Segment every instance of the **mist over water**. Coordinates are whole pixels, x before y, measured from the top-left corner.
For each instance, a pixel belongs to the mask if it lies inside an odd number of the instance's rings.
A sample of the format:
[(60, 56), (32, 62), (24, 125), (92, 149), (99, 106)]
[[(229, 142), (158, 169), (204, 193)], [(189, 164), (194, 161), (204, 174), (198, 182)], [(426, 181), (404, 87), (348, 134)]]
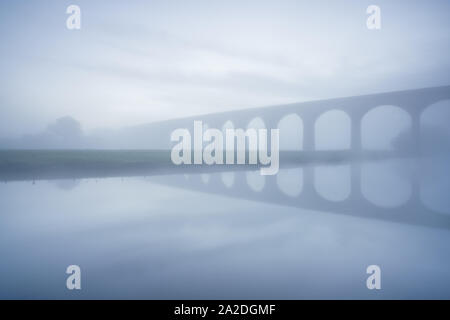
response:
[[(366, 2), (356, 1), (197, 1), (172, 3), (167, 1), (81, 2), (82, 26), (80, 30), (66, 29), (66, 3), (44, 0), (30, 3), (0, 2), (0, 34), (7, 44), (0, 53), (0, 299), (103, 299), (107, 298), (170, 299), (398, 299), (450, 299), (450, 116), (449, 1), (378, 0), (383, 20), (381, 30), (367, 30)], [(280, 129), (280, 169), (277, 175), (262, 176), (258, 168), (230, 166), (177, 166), (170, 161), (170, 133), (177, 128), (193, 129), (194, 120), (203, 120), (204, 129)], [(82, 290), (66, 290), (68, 265), (80, 265), (82, 273)], [(382, 290), (368, 290), (366, 267), (377, 264), (382, 270)]]
[[(153, 170), (150, 175), (112, 177), (55, 180), (33, 179), (14, 181), (14, 175), (0, 183), (0, 257), (8, 262), (0, 265), (0, 298), (91, 298), (222, 299), (376, 298), (450, 298), (450, 278), (448, 274), (450, 239), (450, 204), (448, 196), (450, 176), (450, 133), (445, 120), (449, 109), (447, 100), (427, 107), (420, 117), (420, 135), (413, 136), (410, 117), (396, 106), (382, 106), (369, 112), (361, 121), (361, 143), (365, 150), (401, 152), (408, 151), (421, 152), (392, 158), (346, 158), (344, 162), (335, 160), (281, 163), (280, 171), (275, 176), (261, 176), (258, 170), (235, 169), (231, 166), (213, 172), (202, 166), (183, 172), (168, 168), (163, 171)], [(330, 111), (319, 117), (314, 124), (316, 152), (342, 152), (351, 147), (352, 123), (343, 111)], [(281, 151), (302, 151), (304, 147), (304, 122), (297, 115), (286, 115), (279, 123)], [(80, 265), (83, 271), (83, 289), (75, 294), (65, 288), (65, 268), (72, 264)], [(366, 290), (366, 266), (373, 264), (382, 267), (382, 290), (377, 292)], [(249, 127), (265, 128), (266, 124), (260, 117), (249, 122)], [(77, 157), (77, 151), (58, 151), (60, 159)], [(130, 162), (130, 151), (120, 151)], [(223, 127), (234, 127), (229, 120)]]
[[(304, 209), (279, 203), (269, 203), (263, 198), (232, 197), (219, 193), (220, 187), (213, 182), (230, 183), (229, 174), (234, 175), (234, 184), (244, 180), (249, 193), (259, 195), (266, 182), (263, 176), (238, 171), (223, 173), (159, 176), (149, 177), (10, 182), (0, 184), (0, 200), (2, 207), (0, 226), (0, 254), (7, 263), (1, 264), (0, 298), (154, 298), (158, 299), (267, 298), (450, 298), (448, 271), (450, 242), (450, 229), (433, 228)], [(368, 173), (362, 175), (363, 195), (381, 207), (397, 206), (407, 200), (410, 190), (407, 170), (400, 174), (392, 171), (399, 166), (407, 167), (408, 161), (388, 161), (374, 165), (367, 164)], [(339, 202), (347, 193), (348, 170), (342, 166), (317, 166), (318, 177), (314, 186), (324, 198)], [(450, 207), (445, 192), (450, 176), (446, 158), (435, 161), (427, 160), (428, 170), (439, 171), (440, 181), (426, 181), (421, 193), (424, 201), (449, 215)], [(65, 288), (65, 266), (77, 263), (83, 270), (84, 289), (74, 294)], [(278, 187), (290, 196), (295, 196), (301, 176), (292, 172), (299, 169), (280, 169)], [(376, 262), (383, 270), (383, 290), (376, 293), (367, 290), (365, 268)], [(197, 182), (186, 188), (188, 181), (197, 181), (206, 186), (208, 191), (199, 191)]]

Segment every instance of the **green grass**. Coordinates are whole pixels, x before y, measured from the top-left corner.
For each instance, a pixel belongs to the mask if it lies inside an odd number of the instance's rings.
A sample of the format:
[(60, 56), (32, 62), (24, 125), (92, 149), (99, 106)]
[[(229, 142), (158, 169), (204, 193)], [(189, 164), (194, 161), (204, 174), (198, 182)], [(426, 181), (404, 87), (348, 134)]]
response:
[(73, 176), (77, 177), (85, 175), (114, 175), (120, 172), (129, 173), (131, 174), (141, 172), (153, 170), (171, 165), (170, 155), (170, 151), (154, 150), (2, 150), (0, 153), (0, 179), (8, 180), (12, 179), (53, 178), (61, 178), (67, 176)]
[(170, 152), (159, 150), (0, 150), (0, 166), (15, 164), (30, 166), (38, 166), (64, 163), (77, 164), (92, 164), (96, 163), (121, 165), (125, 164), (146, 163), (150, 163), (159, 164), (170, 161)]
[[(251, 169), (251, 165), (216, 166), (198, 165), (174, 165), (171, 160), (170, 150), (0, 150), (0, 180), (22, 180), (79, 178), (118, 176), (129, 176), (196, 172), (211, 170), (224, 170)], [(383, 151), (356, 153), (349, 150), (341, 151), (280, 151), (280, 167), (300, 166), (312, 163), (338, 163), (351, 161), (383, 159), (395, 155), (395, 153)]]

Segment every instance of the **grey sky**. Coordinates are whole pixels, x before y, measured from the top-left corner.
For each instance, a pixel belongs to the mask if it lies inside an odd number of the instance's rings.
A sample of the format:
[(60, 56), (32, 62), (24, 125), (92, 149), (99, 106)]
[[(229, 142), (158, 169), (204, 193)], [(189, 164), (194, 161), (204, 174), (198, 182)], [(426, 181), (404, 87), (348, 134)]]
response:
[[(450, 32), (450, 1), (297, 1), (91, 1), (68, 1), (1, 1), (0, 6), (0, 32), (3, 44), (0, 53), (0, 137), (39, 131), (56, 118), (69, 115), (80, 121), (86, 130), (102, 127), (119, 127), (191, 115), (284, 103), (450, 84), (449, 36)], [(82, 14), (82, 30), (66, 30), (66, 9), (69, 4), (79, 4)], [(374, 3), (381, 7), (382, 29), (374, 32), (366, 28), (366, 7)]]

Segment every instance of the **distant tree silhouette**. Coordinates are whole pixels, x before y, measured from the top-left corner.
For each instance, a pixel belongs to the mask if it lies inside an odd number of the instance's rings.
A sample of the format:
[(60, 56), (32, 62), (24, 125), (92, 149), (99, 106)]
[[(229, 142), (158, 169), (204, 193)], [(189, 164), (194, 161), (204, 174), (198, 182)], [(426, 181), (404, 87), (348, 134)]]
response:
[[(450, 152), (450, 136), (448, 131), (440, 127), (427, 125), (421, 127), (420, 138), (420, 142), (422, 151), (429, 152)], [(412, 135), (411, 129), (408, 129), (401, 132), (392, 140), (391, 144), (394, 149), (404, 151), (412, 151), (416, 148), (417, 144)]]
[(75, 140), (80, 138), (83, 134), (81, 126), (79, 122), (73, 118), (69, 116), (65, 116), (57, 119), (56, 121), (52, 123), (47, 126), (47, 132), (53, 134), (66, 140)]

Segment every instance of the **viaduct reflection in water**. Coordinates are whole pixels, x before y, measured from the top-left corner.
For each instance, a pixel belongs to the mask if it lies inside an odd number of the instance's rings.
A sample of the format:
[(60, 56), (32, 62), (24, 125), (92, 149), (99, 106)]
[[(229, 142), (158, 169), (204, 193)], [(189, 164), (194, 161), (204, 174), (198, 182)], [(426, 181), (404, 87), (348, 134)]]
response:
[[(450, 228), (450, 206), (445, 191), (450, 189), (450, 155), (450, 138), (448, 123), (450, 116), (450, 86), (440, 87), (335, 99), (212, 114), (161, 122), (143, 126), (141, 134), (163, 137), (151, 148), (165, 150), (171, 149), (170, 134), (176, 128), (192, 128), (194, 120), (202, 120), (209, 128), (279, 128), (281, 153), (280, 160), (280, 172), (274, 176), (260, 176), (256, 167), (246, 166), (176, 166), (170, 163), (170, 159), (161, 167), (132, 167), (111, 171), (102, 168), (85, 171), (71, 171), (70, 165), (53, 177), (51, 173), (27, 175), (4, 173), (8, 180), (21, 179), (83, 178), (118, 176), (152, 176), (151, 181), (168, 185), (227, 196), (314, 210), (412, 224), (444, 228)], [(401, 201), (393, 201), (388, 193), (396, 194)], [(333, 192), (324, 192), (328, 188)]]
[[(153, 180), (165, 184), (228, 196), (292, 206), (301, 208), (404, 223), (446, 228), (450, 228), (450, 205), (437, 208), (429, 199), (430, 190), (446, 190), (446, 181), (450, 180), (449, 170), (450, 140), (448, 132), (437, 130), (434, 120), (448, 128), (447, 122), (441, 120), (450, 117), (450, 86), (319, 101), (209, 115), (164, 123), (158, 130), (164, 131), (164, 125), (191, 128), (193, 120), (201, 120), (211, 127), (226, 128), (280, 128), (280, 147), (286, 150), (301, 150), (309, 154), (323, 151), (346, 152), (348, 163), (344, 163), (337, 169), (336, 165), (319, 166), (313, 163), (282, 169), (277, 176), (260, 176), (257, 171), (242, 172), (227, 172), (210, 175), (206, 173), (192, 174), (183, 179), (178, 176), (164, 176)], [(333, 177), (336, 191), (326, 198), (317, 186), (327, 184), (323, 177)], [(380, 190), (373, 191), (373, 185), (380, 181), (385, 184), (386, 191), (398, 194), (400, 201), (392, 201)], [(386, 171), (382, 159), (390, 159), (387, 167), (395, 165), (394, 170)], [(429, 171), (435, 167), (441, 169), (441, 173), (436, 174)], [(328, 159), (333, 159), (332, 153), (327, 155)], [(283, 176), (288, 176), (282, 184)], [(395, 125), (386, 125), (389, 121)], [(435, 197), (434, 201), (442, 201)], [(321, 135), (323, 128), (326, 133)], [(434, 179), (429, 176), (439, 177)]]
[[(219, 173), (193, 173), (181, 175), (167, 175), (151, 177), (150, 181), (161, 184), (203, 192), (267, 203), (290, 206), (305, 209), (349, 215), (364, 218), (379, 219), (403, 223), (445, 228), (450, 228), (450, 207), (437, 210), (428, 204), (424, 196), (426, 182), (422, 175), (417, 173), (418, 165), (417, 161), (411, 160), (401, 160), (397, 163), (415, 166), (408, 177), (397, 175), (390, 169), (396, 162), (380, 163), (353, 163), (349, 165), (319, 166), (310, 165), (294, 168), (282, 168), (276, 176), (261, 176), (258, 170), (250, 171), (227, 171)], [(383, 177), (372, 186), (371, 174)], [(388, 203), (379, 203), (376, 198), (387, 199), (383, 197), (389, 198)], [(389, 183), (393, 184), (394, 191), (390, 190)], [(329, 183), (333, 184), (331, 193), (329, 189)], [(445, 179), (450, 177), (447, 171)]]

